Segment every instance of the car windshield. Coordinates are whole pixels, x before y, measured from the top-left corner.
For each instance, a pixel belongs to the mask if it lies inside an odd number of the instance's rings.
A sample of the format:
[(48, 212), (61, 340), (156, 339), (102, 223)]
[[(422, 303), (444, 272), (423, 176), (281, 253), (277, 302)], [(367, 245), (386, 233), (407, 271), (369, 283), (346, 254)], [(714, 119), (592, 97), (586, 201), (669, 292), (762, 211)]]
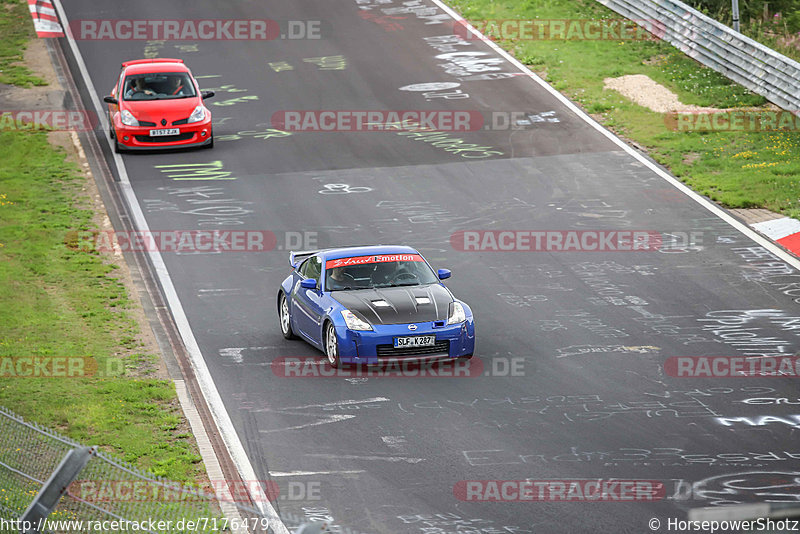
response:
[(123, 94), (124, 100), (161, 100), (194, 97), (196, 93), (191, 79), (187, 73), (151, 73), (147, 74), (131, 75), (125, 78)]
[(326, 261), (325, 280), (325, 286), (328, 291), (335, 291), (425, 285), (438, 282), (438, 277), (421, 257), (417, 254), (366, 256), (330, 260)]

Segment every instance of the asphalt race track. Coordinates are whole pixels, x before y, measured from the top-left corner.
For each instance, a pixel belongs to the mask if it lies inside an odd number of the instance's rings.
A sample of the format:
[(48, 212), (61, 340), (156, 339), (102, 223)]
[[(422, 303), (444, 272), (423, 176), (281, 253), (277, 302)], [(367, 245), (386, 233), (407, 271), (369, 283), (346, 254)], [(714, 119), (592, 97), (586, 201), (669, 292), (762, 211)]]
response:
[[(356, 533), (504, 533), (649, 532), (649, 519), (686, 518), (687, 509), (726, 503), (797, 499), (800, 468), (798, 387), (788, 378), (674, 378), (665, 373), (667, 357), (795, 354), (798, 344), (797, 271), (680, 190), (586, 122), (535, 81), (479, 40), (453, 46), (453, 28), (442, 9), (425, 0), (426, 11), (380, 11), (405, 6), (401, 0), (379, 3), (366, 0), (259, 2), (254, 0), (173, 2), (146, 0), (124, 3), (62, 0), (69, 19), (258, 19), (320, 21), (320, 39), (177, 41), (77, 40), (99, 98), (110, 91), (122, 61), (144, 57), (183, 57), (204, 87), (218, 93), (208, 104), (214, 115), (216, 146), (211, 150), (124, 155), (128, 175), (151, 230), (269, 230), (278, 238), (271, 252), (162, 254), (210, 372), (258, 479), (319, 484), (319, 499), (276, 500), (278, 513), (309, 517), (330, 516), (340, 526)], [(449, 288), (472, 306), (476, 319), (478, 376), (404, 378), (283, 377), (272, 362), (287, 357), (324, 357), (306, 344), (281, 338), (274, 301), (280, 282), (288, 273), (288, 248), (400, 242), (417, 247), (435, 267), (453, 269)], [(274, 113), (289, 110), (469, 110), (483, 113), (520, 111), (534, 117), (521, 129), (448, 132), (462, 144), (435, 143), (399, 132), (280, 132), (271, 121)], [(464, 502), (453, 493), (461, 480), (586, 479), (661, 480), (665, 496), (654, 502)], [(575, 252), (467, 251), (458, 246), (458, 232), (489, 230), (659, 231), (664, 240), (659, 250)], [(409, 84), (450, 83), (449, 89), (408, 90)]]

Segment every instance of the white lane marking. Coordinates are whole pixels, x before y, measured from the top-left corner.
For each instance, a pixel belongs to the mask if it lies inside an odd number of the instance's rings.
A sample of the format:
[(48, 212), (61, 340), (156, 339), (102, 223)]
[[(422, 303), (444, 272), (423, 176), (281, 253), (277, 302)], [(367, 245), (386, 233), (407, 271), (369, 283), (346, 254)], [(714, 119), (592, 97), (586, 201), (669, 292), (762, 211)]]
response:
[(301, 471), (279, 472), (272, 472), (269, 474), (273, 477), (285, 477), (308, 476), (331, 475), (344, 475), (365, 473), (365, 470), (345, 470), (341, 471)]
[(491, 40), (486, 37), (452, 9), (439, 0), (431, 0), (454, 19), (467, 26), (472, 33), (479, 37), (490, 47), (548, 92), (579, 117), (641, 163), (712, 213), (795, 268), (800, 270), (800, 259), (794, 257), (735, 218), (713, 203), (697, 193), (639, 153), (593, 119), (537, 75)]
[(333, 459), (346, 459), (369, 460), (386, 461), (395, 463), (400, 462), (415, 464), (425, 461), (423, 458), (417, 458), (390, 456), (371, 456), (349, 455), (319, 454), (305, 454), (305, 456)]
[[(292, 430), (297, 430), (315, 426), (338, 422), (348, 420), (356, 417), (355, 415), (343, 414), (335, 414), (333, 415), (325, 416), (321, 419), (310, 423), (276, 429), (264, 430), (259, 430), (259, 432), (264, 434)], [(285, 412), (280, 412), (289, 415), (309, 415), (307, 414), (301, 414)]]
[(408, 442), (407, 441), (404, 436), (384, 436), (380, 438), (389, 448), (396, 449), (400, 449), (404, 448), (404, 444)]
[[(213, 452), (213, 448), (198, 411), (187, 390), (184, 380), (174, 380), (175, 387), (177, 396), (192, 430), (192, 433), (197, 441), (199, 449), (206, 465), (206, 471), (217, 492), (216, 496), (222, 511), (226, 517), (241, 521), (241, 516), (238, 509), (233, 504), (233, 500), (229, 493), (226, 497), (221, 490), (226, 478), (216, 456)], [(239, 529), (240, 534), (248, 534), (246, 529)]]
[(344, 380), (354, 385), (356, 385), (364, 383), (368, 381), (368, 378), (347, 378)]
[(239, 296), (243, 294), (244, 290), (239, 288), (229, 288), (225, 289), (199, 289), (197, 293), (198, 297), (207, 297), (230, 296)]
[(328, 403), (318, 404), (313, 404), (293, 407), (271, 408), (252, 410), (252, 412), (273, 411), (280, 412), (292, 410), (300, 410), (312, 408), (322, 408), (335, 406), (339, 406), (363, 404), (378, 402), (386, 402), (391, 400), (385, 397), (374, 397), (369, 399), (359, 400), (345, 400)]
[[(188, 353), (202, 392), (227, 449), (243, 480), (259, 480), (246, 453), (205, 362), (160, 252), (149, 250), (148, 255), (152, 263), (177, 327)], [(121, 191), (127, 203), (137, 230), (146, 232), (150, 231), (140, 205), (131, 185), (124, 162), (119, 154), (115, 154), (104, 125), (105, 139), (119, 173)], [(79, 49), (71, 33), (67, 32), (66, 36), (98, 117), (104, 117), (105, 113), (98, 98), (97, 93)], [(290, 533), (270, 502), (251, 495), (260, 512), (269, 519), (270, 527), (280, 534)], [(69, 28), (69, 22), (60, 0), (52, 0), (64, 26)]]
[(235, 363), (242, 363), (244, 358), (241, 354), (245, 347), (239, 348), (224, 348), (219, 350), (219, 354), (223, 359), (231, 361)]
[(355, 405), (389, 401), (390, 399), (383, 397), (375, 397), (370, 399), (358, 400), (345, 400), (328, 403), (306, 405), (293, 407), (273, 408), (266, 408), (251, 410), (253, 412), (268, 412), (284, 414), (284, 415), (311, 416), (321, 417), (321, 419), (309, 423), (276, 429), (264, 430), (258, 431), (261, 433), (271, 433), (289, 430), (298, 430), (316, 426), (348, 420), (356, 417), (356, 415), (348, 414), (333, 414), (329, 415), (321, 414), (311, 414), (301, 411), (308, 409)]

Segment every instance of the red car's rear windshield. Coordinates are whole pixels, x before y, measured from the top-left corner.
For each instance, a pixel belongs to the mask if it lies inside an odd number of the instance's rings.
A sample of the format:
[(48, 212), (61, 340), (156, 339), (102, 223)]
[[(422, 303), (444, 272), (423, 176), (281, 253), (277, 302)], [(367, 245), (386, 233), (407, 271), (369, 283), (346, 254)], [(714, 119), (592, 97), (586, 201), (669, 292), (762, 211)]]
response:
[(167, 72), (163, 73), (154, 73), (130, 75), (125, 78), (122, 94), (124, 100), (158, 100), (184, 98), (196, 96), (196, 91), (190, 77), (187, 73), (176, 72), (174, 73)]

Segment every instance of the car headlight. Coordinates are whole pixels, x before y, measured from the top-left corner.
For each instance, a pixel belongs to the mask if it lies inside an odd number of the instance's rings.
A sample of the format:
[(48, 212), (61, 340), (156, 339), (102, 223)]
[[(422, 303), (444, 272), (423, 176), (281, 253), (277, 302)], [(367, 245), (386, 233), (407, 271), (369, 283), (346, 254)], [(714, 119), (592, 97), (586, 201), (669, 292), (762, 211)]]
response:
[(348, 329), (353, 330), (365, 331), (368, 330), (373, 330), (372, 326), (368, 323), (360, 319), (356, 316), (349, 310), (342, 310), (341, 313), (344, 320)]
[(194, 123), (199, 122), (205, 119), (205, 109), (203, 105), (198, 105), (193, 111), (188, 120), (187, 123)]
[(463, 323), (466, 319), (466, 315), (463, 307), (461, 303), (457, 302), (453, 302), (447, 323), (449, 325)]
[(124, 125), (131, 126), (139, 126), (138, 120), (127, 110), (123, 110), (121, 113), (121, 121)]

